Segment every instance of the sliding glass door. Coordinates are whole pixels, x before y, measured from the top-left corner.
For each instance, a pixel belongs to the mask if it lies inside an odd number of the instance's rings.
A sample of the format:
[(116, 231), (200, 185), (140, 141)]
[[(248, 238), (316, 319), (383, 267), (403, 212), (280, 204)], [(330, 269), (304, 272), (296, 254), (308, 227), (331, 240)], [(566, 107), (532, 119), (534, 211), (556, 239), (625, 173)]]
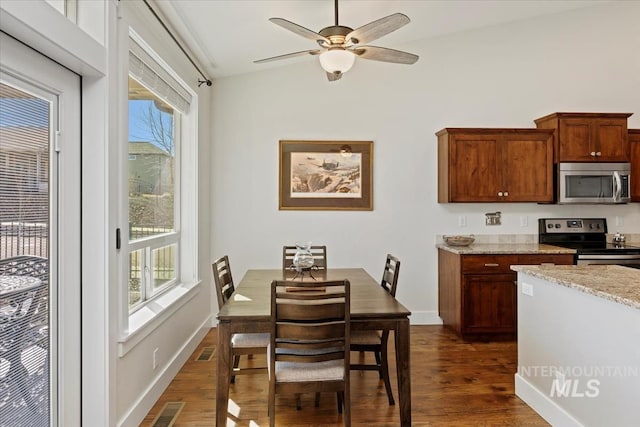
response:
[(0, 178), (0, 426), (19, 426), (79, 425), (80, 391), (80, 253), (80, 80), (78, 76), (0, 32)]

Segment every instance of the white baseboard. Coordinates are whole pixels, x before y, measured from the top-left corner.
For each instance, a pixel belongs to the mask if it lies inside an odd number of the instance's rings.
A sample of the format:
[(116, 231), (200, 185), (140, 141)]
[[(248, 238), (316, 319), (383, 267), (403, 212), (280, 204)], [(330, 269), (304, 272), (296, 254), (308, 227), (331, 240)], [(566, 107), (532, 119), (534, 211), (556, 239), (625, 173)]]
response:
[(439, 316), (437, 311), (417, 311), (419, 312), (413, 311), (410, 317), (410, 325), (441, 325), (443, 324), (442, 320)]
[(516, 395), (548, 422), (553, 426), (558, 427), (582, 427), (584, 426), (545, 394), (530, 383), (523, 377), (515, 373), (515, 391)]
[(143, 392), (138, 400), (131, 408), (128, 413), (124, 415), (118, 423), (118, 427), (138, 427), (159, 398), (186, 362), (196, 349), (199, 344), (211, 328), (211, 316), (208, 316), (184, 344), (153, 383)]

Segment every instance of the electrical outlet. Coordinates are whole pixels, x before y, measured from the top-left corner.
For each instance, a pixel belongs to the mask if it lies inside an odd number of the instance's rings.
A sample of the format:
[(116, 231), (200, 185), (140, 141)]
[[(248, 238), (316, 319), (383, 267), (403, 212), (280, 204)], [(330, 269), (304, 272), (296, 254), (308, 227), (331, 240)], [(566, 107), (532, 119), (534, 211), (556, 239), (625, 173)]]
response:
[(460, 215), (458, 218), (458, 223), (459, 227), (466, 227), (467, 225), (467, 217), (464, 215)]
[(524, 283), (523, 281), (522, 286), (522, 293), (529, 296), (533, 296), (533, 285), (528, 283)]
[(620, 216), (616, 216), (615, 219), (615, 225), (618, 226), (623, 226), (624, 224), (624, 218)]
[(528, 216), (522, 215), (524, 216), (520, 216), (520, 226), (523, 227), (527, 227), (528, 225)]
[(152, 367), (155, 370), (157, 368), (157, 364), (158, 348), (157, 348), (153, 350)]

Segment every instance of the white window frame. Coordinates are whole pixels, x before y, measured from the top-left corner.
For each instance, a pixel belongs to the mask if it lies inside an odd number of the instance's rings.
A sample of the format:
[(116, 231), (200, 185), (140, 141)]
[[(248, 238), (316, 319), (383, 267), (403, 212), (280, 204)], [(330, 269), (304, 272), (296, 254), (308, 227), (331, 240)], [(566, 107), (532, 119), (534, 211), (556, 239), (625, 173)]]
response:
[(119, 157), (121, 163), (120, 168), (121, 216), (120, 223), (122, 247), (118, 253), (120, 282), (119, 291), (118, 354), (121, 358), (132, 349), (154, 330), (157, 326), (169, 318), (185, 304), (199, 293), (201, 284), (198, 274), (197, 262), (198, 258), (197, 242), (198, 230), (198, 98), (196, 94), (171, 68), (133, 29), (129, 28), (129, 34), (121, 33), (120, 42), (125, 46), (132, 38), (138, 46), (144, 48), (143, 54), (161, 66), (163, 70), (163, 77), (171, 77), (172, 83), (179, 82), (180, 88), (172, 87), (183, 96), (189, 96), (188, 112), (181, 112), (179, 123), (174, 123), (174, 132), (179, 132), (179, 148), (176, 152), (175, 165), (175, 184), (174, 207), (179, 212), (174, 219), (174, 232), (151, 237), (155, 240), (153, 248), (161, 247), (168, 243), (177, 242), (176, 280), (142, 304), (134, 311), (129, 312), (129, 298), (128, 285), (130, 251), (139, 244), (152, 244), (145, 239), (129, 243), (128, 220), (128, 127), (127, 113), (129, 100), (127, 88), (130, 69), (128, 64), (129, 52), (122, 52), (120, 57), (122, 61), (120, 85), (122, 92), (120, 104), (122, 126), (120, 133), (123, 142)]
[[(180, 173), (182, 169), (181, 164), (182, 128), (181, 124), (184, 116), (180, 111), (174, 109), (173, 119), (174, 147), (174, 201), (174, 219), (173, 223), (174, 231), (137, 239), (132, 242), (127, 235), (127, 254), (140, 250), (142, 251), (140, 270), (141, 271), (140, 300), (129, 308), (129, 314), (134, 313), (156, 297), (179, 283), (180, 273), (180, 259), (181, 236), (180, 227), (181, 199), (180, 194), (181, 182)], [(155, 290), (153, 287), (152, 273), (154, 269), (152, 251), (175, 244), (175, 249), (173, 254), (175, 270), (174, 278)], [(128, 162), (126, 162), (127, 168), (128, 172)]]

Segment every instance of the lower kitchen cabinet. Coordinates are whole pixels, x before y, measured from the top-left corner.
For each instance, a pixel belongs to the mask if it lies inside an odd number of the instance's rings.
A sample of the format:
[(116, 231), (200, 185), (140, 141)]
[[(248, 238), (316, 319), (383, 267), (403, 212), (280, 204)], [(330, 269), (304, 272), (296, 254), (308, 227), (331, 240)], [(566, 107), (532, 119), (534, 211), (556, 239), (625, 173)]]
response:
[(517, 277), (516, 273), (510, 270), (511, 265), (524, 264), (528, 265), (543, 264), (573, 264), (573, 254), (459, 254), (439, 248), (438, 262), (439, 266), (439, 313), (445, 325), (451, 328), (465, 339), (472, 340), (480, 340), (515, 339), (517, 330), (517, 288), (515, 284)]
[(462, 315), (463, 319), (462, 330), (463, 335), (476, 334), (503, 334), (510, 335), (516, 333), (516, 286), (514, 286), (515, 274), (463, 274)]

